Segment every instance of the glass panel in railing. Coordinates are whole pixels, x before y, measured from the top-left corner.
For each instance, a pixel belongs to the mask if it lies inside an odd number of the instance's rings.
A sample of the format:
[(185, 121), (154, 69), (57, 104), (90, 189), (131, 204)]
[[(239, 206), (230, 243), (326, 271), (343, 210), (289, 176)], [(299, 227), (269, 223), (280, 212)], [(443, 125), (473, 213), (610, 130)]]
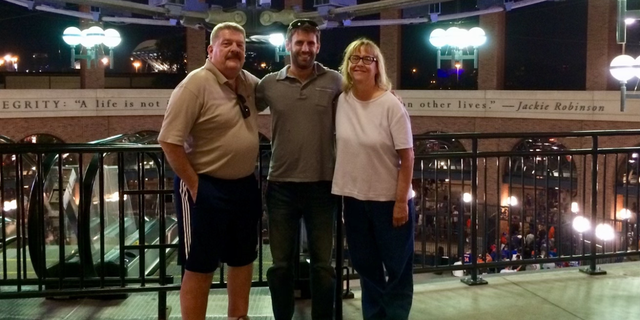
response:
[[(47, 261), (46, 267), (49, 268), (53, 267), (59, 263), (60, 250), (64, 250), (64, 256), (70, 258), (74, 257), (77, 253), (78, 247), (78, 236), (79, 190), (80, 186), (79, 175), (79, 169), (74, 160), (67, 160), (59, 170), (58, 166), (57, 157), (52, 157), (53, 162), (52, 167), (45, 178), (43, 188), (43, 212), (44, 220), (43, 236)], [(62, 182), (59, 178), (62, 172)], [(67, 159), (69, 155), (62, 155)]]
[[(102, 213), (104, 221), (104, 250), (106, 259), (116, 259), (112, 262), (118, 263), (121, 228), (124, 232), (123, 237), (125, 240), (135, 234), (137, 227), (131, 202), (131, 196), (124, 194), (120, 194), (118, 188), (118, 178), (117, 153), (105, 155), (102, 176), (104, 180), (104, 193), (100, 194), (101, 175), (98, 169), (91, 192), (90, 217), (90, 224), (92, 239), (92, 250), (94, 258), (94, 263), (98, 263), (102, 258), (100, 256), (101, 220), (100, 199), (102, 197), (104, 209)], [(119, 207), (119, 202), (122, 198), (124, 202), (123, 221), (119, 219), (120, 212)], [(128, 190), (127, 185), (124, 183), (124, 191)]]

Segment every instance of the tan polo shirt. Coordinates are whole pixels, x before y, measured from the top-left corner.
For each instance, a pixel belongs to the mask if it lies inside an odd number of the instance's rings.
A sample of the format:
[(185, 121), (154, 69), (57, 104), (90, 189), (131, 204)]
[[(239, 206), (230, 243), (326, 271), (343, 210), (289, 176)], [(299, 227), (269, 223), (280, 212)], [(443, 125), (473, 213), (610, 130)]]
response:
[[(174, 90), (169, 101), (158, 140), (164, 142), (180, 145), (184, 145), (189, 161), (197, 173), (223, 179), (236, 179), (248, 176), (254, 172), (258, 151), (258, 142), (257, 111), (255, 105), (254, 88), (259, 80), (243, 69), (237, 79), (237, 94), (231, 89), (226, 79), (208, 59), (204, 66), (191, 72)], [(237, 95), (240, 94), (246, 98), (246, 104), (251, 112), (250, 118), (244, 119), (240, 110)]]

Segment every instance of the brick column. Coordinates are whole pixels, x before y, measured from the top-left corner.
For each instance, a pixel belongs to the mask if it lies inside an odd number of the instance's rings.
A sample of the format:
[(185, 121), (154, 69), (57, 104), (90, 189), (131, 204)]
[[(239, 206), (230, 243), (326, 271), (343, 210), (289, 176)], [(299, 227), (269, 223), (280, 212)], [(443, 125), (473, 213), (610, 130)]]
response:
[(187, 72), (190, 72), (198, 68), (202, 67), (205, 62), (207, 55), (207, 49), (206, 45), (207, 41), (207, 33), (205, 29), (199, 29), (188, 27), (186, 29), (186, 47), (187, 61)]
[[(81, 60), (80, 76), (82, 89), (100, 89), (105, 87), (105, 69), (103, 64), (98, 60), (92, 61), (90, 66), (86, 60)], [(98, 26), (103, 27), (101, 23), (90, 20), (80, 19), (80, 29), (85, 29), (95, 25)], [(80, 6), (78, 11), (88, 13), (90, 12), (90, 6)], [(86, 54), (86, 49), (83, 48), (81, 53)]]
[(504, 11), (495, 13), (483, 15), (479, 17), (480, 26), (485, 32), (487, 36), (487, 42), (479, 48), (478, 77), (478, 90), (500, 90), (504, 89), (504, 72), (505, 50), (505, 31), (506, 13)]
[[(385, 58), (387, 75), (391, 81), (394, 89), (399, 89), (401, 85), (401, 49), (402, 39), (401, 26), (398, 25), (394, 26), (380, 26), (380, 39), (379, 43), (381, 48), (382, 54)], [(381, 12), (380, 19), (402, 19), (401, 10), (386, 10)]]
[(602, 0), (600, 1), (588, 1), (587, 38), (586, 88), (587, 91), (614, 89), (618, 88), (619, 84), (609, 73), (609, 64), (613, 58), (622, 52), (619, 45), (616, 42), (617, 0)]
[(284, 0), (284, 8), (286, 9), (290, 9), (295, 6), (299, 7), (301, 10), (303, 7), (303, 0)]

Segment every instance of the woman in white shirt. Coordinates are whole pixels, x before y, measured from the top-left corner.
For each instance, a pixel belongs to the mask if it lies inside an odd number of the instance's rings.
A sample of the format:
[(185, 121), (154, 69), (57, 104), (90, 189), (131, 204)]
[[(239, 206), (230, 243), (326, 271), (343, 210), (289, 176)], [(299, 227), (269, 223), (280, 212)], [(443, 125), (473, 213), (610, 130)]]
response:
[(343, 92), (338, 100), (336, 122), (337, 156), (332, 188), (332, 193), (344, 196), (344, 216), (349, 254), (354, 267), (359, 274), (362, 290), (362, 306), (364, 319), (408, 319), (413, 297), (413, 281), (412, 277), (414, 246), (413, 228), (415, 212), (410, 193), (413, 165), (412, 132), (408, 113), (398, 98), (390, 92), (391, 84), (386, 75), (384, 59), (378, 46), (370, 40), (362, 39), (353, 42), (346, 48), (341, 70), (343, 77)]

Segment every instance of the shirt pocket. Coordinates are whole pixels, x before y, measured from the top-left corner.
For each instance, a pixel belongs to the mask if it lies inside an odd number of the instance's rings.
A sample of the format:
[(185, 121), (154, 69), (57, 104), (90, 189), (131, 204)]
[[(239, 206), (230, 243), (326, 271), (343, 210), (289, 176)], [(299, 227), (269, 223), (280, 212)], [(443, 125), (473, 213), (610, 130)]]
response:
[(326, 107), (332, 107), (335, 94), (333, 89), (328, 87), (317, 87), (316, 90), (316, 104), (317, 106)]

